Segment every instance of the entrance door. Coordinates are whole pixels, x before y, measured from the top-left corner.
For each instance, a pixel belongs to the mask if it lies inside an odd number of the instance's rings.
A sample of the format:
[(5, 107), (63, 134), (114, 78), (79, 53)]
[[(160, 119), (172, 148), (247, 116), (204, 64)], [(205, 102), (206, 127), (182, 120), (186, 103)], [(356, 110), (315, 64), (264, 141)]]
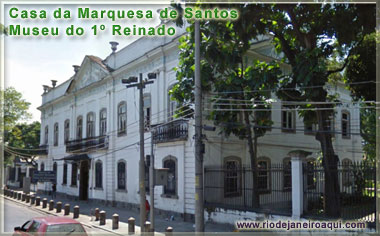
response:
[(87, 160), (83, 161), (81, 161), (80, 168), (80, 178), (79, 199), (82, 200), (88, 200), (88, 196), (89, 178), (89, 161)]

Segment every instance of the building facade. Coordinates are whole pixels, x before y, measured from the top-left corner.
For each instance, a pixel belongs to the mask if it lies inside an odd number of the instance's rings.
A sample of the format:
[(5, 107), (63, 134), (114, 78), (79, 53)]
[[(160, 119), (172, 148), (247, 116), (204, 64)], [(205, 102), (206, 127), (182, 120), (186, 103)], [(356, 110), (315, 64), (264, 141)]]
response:
[[(145, 141), (146, 169), (150, 166), (151, 142), (151, 130), (156, 133), (153, 147), (155, 168), (169, 168), (167, 185), (155, 187), (155, 207), (163, 211), (178, 214), (185, 218), (192, 218), (195, 209), (194, 202), (195, 189), (194, 120), (173, 116), (178, 107), (176, 102), (170, 99), (168, 92), (176, 82), (176, 74), (172, 69), (178, 65), (178, 37), (142, 38), (117, 51), (114, 43), (112, 53), (104, 60), (94, 56), (85, 56), (80, 66), (74, 66), (74, 76), (57, 86), (45, 86), (41, 106), (41, 147), (46, 147), (48, 155), (39, 157), (39, 169), (54, 170), (57, 174), (57, 193), (83, 200), (96, 200), (123, 206), (137, 207), (139, 203), (138, 173), (139, 167), (139, 94), (136, 88), (126, 88), (120, 80), (143, 73), (144, 77), (149, 73), (156, 73), (157, 79), (144, 89)], [(279, 99), (272, 104), (271, 117), (274, 126), (258, 141), (258, 166), (269, 166), (276, 163), (290, 165), (289, 152), (301, 149), (310, 152), (307, 161), (314, 162), (318, 159), (320, 145), (312, 131), (315, 127), (305, 125), (297, 110), (284, 108)], [(331, 129), (342, 131), (334, 134), (333, 143), (340, 160), (353, 161), (362, 159), (361, 138), (359, 134), (360, 115), (359, 109), (350, 105), (351, 99), (348, 91), (341, 84), (330, 88), (339, 94), (344, 105), (337, 107), (331, 121)], [(240, 166), (248, 166), (250, 162), (247, 142), (232, 136), (226, 137), (217, 131), (206, 131), (204, 163), (205, 167), (236, 168)], [(221, 177), (221, 199), (216, 191), (211, 194), (216, 202), (235, 200), (242, 197), (238, 190), (241, 177), (233, 174)], [(262, 37), (255, 46), (249, 56), (270, 61), (272, 50), (268, 38)], [(263, 203), (272, 193), (270, 185), (274, 179), (264, 170), (258, 173), (264, 190), (261, 196)], [(280, 184), (283, 191), (291, 184), (291, 172), (281, 171)], [(42, 190), (51, 189), (49, 183), (38, 183), (38, 189)], [(184, 29), (178, 29), (178, 35), (184, 34)], [(286, 202), (292, 201), (285, 196), (281, 197)], [(211, 125), (213, 121), (205, 121)]]

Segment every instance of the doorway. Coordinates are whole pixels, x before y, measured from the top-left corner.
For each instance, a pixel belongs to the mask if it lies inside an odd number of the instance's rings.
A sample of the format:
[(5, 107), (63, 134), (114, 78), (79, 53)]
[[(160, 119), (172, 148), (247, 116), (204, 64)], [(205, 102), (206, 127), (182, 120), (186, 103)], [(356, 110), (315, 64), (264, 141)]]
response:
[(79, 200), (88, 200), (88, 196), (89, 178), (89, 161), (87, 160), (83, 160), (85, 161), (81, 161), (80, 166), (80, 175)]

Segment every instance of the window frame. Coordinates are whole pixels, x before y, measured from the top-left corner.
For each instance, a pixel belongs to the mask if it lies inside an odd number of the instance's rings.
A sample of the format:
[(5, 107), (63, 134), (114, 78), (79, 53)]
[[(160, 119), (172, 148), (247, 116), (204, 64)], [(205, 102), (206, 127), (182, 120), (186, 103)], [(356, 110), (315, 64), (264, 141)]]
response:
[[(351, 137), (351, 119), (350, 112), (346, 110), (343, 110), (341, 114), (341, 128), (342, 132), (341, 132), (343, 140), (344, 139), (350, 139)], [(345, 133), (343, 128), (345, 123), (346, 123), (346, 127), (347, 131)], [(342, 117), (345, 115), (347, 115), (347, 118), (345, 119)]]
[[(257, 172), (258, 184), (257, 188), (260, 194), (269, 193), (271, 192), (271, 162), (270, 158), (266, 157), (261, 157), (257, 159)], [(259, 181), (261, 177), (265, 177), (266, 179), (266, 188), (259, 188)], [(260, 170), (260, 162), (266, 162), (266, 169), (264, 169)], [(266, 175), (262, 176), (260, 176), (260, 172), (266, 172)]]
[(47, 124), (45, 127), (44, 140), (44, 144), (47, 145), (49, 144), (49, 129)]
[[(230, 157), (225, 157), (223, 161), (223, 188), (224, 196), (225, 198), (234, 197), (238, 197), (242, 195), (242, 161), (240, 157), (234, 156), (228, 156)], [(236, 168), (231, 171), (228, 170), (228, 162), (236, 162), (235, 166)], [(232, 181), (234, 187), (236, 184), (236, 188), (232, 188), (228, 187), (228, 184), (231, 183)], [(230, 189), (232, 189), (235, 191), (226, 191)]]
[[(172, 156), (166, 156), (162, 161), (163, 168), (167, 168), (166, 165), (167, 167), (166, 163), (170, 162), (174, 162), (174, 168), (175, 166), (174, 175), (174, 181), (175, 181), (174, 185), (175, 191), (168, 191), (166, 187), (167, 186), (163, 186), (162, 197), (173, 198), (178, 198), (178, 161), (176, 157)], [(168, 181), (167, 185), (169, 185), (169, 180), (170, 170), (169, 168), (168, 175)]]
[(104, 108), (100, 110), (99, 115), (99, 136), (105, 136), (107, 133), (107, 110), (108, 109)]
[[(119, 160), (117, 164), (117, 190), (127, 190), (127, 164), (125, 160)], [(119, 180), (123, 180), (124, 181), (124, 185), (123, 187), (120, 183), (121, 181)], [(121, 168), (119, 167), (122, 165), (124, 165), (124, 168)], [(120, 172), (121, 169), (122, 169), (123, 172), (121, 173)], [(121, 174), (125, 175), (123, 176), (121, 176)]]
[(95, 189), (103, 189), (103, 164), (101, 160), (97, 160), (95, 163)]
[[(125, 135), (127, 134), (127, 104), (125, 101), (122, 101), (118, 104), (117, 109), (117, 124), (118, 136)], [(124, 107), (125, 112), (121, 112), (121, 107)], [(123, 119), (124, 121), (121, 120)]]
[[(294, 107), (282, 106), (281, 111), (281, 131), (284, 132), (292, 133), (296, 133), (296, 116), (297, 114), (295, 110), (294, 111)], [(289, 125), (289, 115), (291, 115), (290, 120), (291, 118), (291, 122), (290, 123), (292, 127), (288, 127)], [(286, 120), (284, 122), (284, 113), (286, 114), (285, 117)], [(284, 125), (285, 123), (285, 127)]]
[(64, 123), (64, 143), (66, 144), (70, 139), (70, 120), (68, 119), (66, 119)]
[(57, 121), (54, 125), (54, 131), (53, 129), (54, 134), (53, 139), (53, 144), (54, 146), (58, 146), (59, 138), (59, 125)]
[(86, 138), (91, 138), (95, 137), (95, 113), (93, 112), (88, 112), (86, 116)]
[(167, 101), (168, 99), (167, 106), (168, 106), (167, 113), (167, 121), (173, 121), (175, 119), (174, 116), (176, 111), (178, 107), (178, 102), (172, 99), (172, 97), (169, 92), (171, 91), (176, 84), (173, 84), (169, 86), (167, 92), (168, 92)]
[[(78, 178), (78, 164), (75, 162), (74, 161), (71, 165), (71, 186), (75, 187), (77, 186)], [(75, 169), (75, 173), (74, 170), (74, 168)], [(75, 168), (74, 167), (75, 165)]]
[(79, 140), (83, 139), (83, 116), (81, 115), (77, 117), (76, 132), (76, 139)]

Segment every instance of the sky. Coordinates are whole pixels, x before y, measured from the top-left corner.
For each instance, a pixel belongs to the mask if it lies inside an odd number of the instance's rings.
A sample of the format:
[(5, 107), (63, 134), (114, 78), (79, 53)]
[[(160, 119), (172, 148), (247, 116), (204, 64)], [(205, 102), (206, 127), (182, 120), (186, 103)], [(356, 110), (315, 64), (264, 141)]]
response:
[[(34, 117), (28, 122), (35, 121), (40, 121), (40, 111), (36, 109), (41, 105), (43, 89), (42, 85), (47, 85), (51, 86), (51, 80), (58, 80), (58, 85), (70, 78), (74, 73), (72, 65), (80, 65), (86, 55), (94, 55), (104, 59), (111, 53), (110, 41), (118, 41), (118, 51), (137, 39), (137, 36), (112, 36), (110, 29), (112, 24), (117, 24), (130, 27), (134, 24), (147, 27), (156, 26), (161, 23), (156, 10), (167, 6), (165, 5), (146, 5), (148, 4), (134, 5), (129, 4), (123, 5), (66, 5), (62, 4), (58, 5), (30, 5), (11, 4), (4, 6), (4, 23), (6, 26), (19, 24), (25, 27), (58, 27), (60, 31), (59, 38), (51, 36), (46, 37), (24, 36), (4, 36), (4, 49), (5, 87), (14, 87), (17, 91), (21, 92), (26, 100), (31, 103), (30, 112)], [(146, 10), (150, 9), (154, 14), (152, 19), (125, 19), (113, 21), (108, 19), (89, 20), (77, 19), (77, 11), (78, 7), (89, 7), (90, 9), (105, 10), (139, 10), (137, 9)], [(14, 7), (18, 8), (18, 14), (23, 10), (38, 10), (45, 10), (47, 13), (47, 19), (21, 19), (21, 17), (11, 18), (9, 10)], [(71, 25), (84, 27), (86, 33), (82, 36), (66, 36), (63, 31)], [(60, 7), (69, 10), (72, 14), (70, 19), (57, 19), (53, 18), (53, 11)], [(95, 36), (90, 33), (91, 27), (95, 24), (99, 26), (104, 23), (106, 29)]]

